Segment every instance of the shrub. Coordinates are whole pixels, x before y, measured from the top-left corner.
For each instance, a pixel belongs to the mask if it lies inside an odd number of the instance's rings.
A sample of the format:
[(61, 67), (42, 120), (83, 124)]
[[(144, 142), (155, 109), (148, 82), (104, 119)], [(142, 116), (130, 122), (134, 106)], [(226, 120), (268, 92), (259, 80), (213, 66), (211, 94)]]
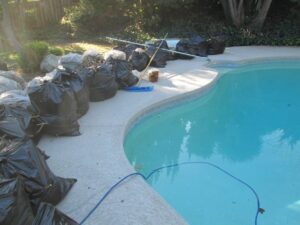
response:
[(40, 64), (44, 56), (48, 53), (48, 49), (49, 47), (48, 43), (41, 41), (33, 41), (28, 43), (23, 47), (22, 51), (19, 55), (18, 60), (20, 66), (24, 72), (34, 72), (39, 70), (40, 66)]
[(49, 53), (57, 56), (61, 56), (65, 54), (64, 49), (59, 47), (51, 46), (49, 48)]
[(104, 31), (123, 28), (128, 21), (128, 17), (125, 15), (127, 10), (128, 5), (131, 4), (123, 0), (100, 0), (102, 1), (94, 0), (80, 0), (78, 5), (76, 5), (69, 9), (66, 9), (66, 15), (64, 19), (75, 31), (79, 28), (84, 30), (87, 29), (92, 32)]

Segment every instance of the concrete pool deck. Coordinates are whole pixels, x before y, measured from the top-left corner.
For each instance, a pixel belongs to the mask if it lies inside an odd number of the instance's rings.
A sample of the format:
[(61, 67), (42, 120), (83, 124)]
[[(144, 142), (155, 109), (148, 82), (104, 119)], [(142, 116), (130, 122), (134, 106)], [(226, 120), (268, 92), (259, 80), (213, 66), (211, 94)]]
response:
[[(211, 86), (218, 77), (218, 72), (204, 67), (207, 62), (204, 57), (191, 60), (183, 60), (169, 61), (166, 68), (160, 69), (160, 81), (154, 84), (154, 91), (147, 93), (138, 93), (119, 91), (114, 98), (101, 102), (90, 104), (90, 108), (87, 114), (79, 120), (82, 135), (77, 137), (56, 137), (44, 136), (38, 145), (51, 157), (47, 162), (54, 173), (59, 176), (77, 178), (77, 182), (63, 201), (59, 204), (58, 208), (79, 222), (84, 218), (108, 189), (123, 177), (134, 172), (126, 157), (123, 147), (123, 142), (128, 128), (139, 118), (146, 113), (169, 102), (173, 102), (196, 93), (200, 94)], [(165, 200), (157, 193), (140, 177), (132, 177), (118, 187), (111, 193), (94, 213), (84, 224), (91, 225), (182, 225), (187, 224)], [(223, 55), (209, 56), (212, 62), (227, 61), (257, 60), (265, 58), (300, 58), (300, 48), (286, 47), (260, 47), (228, 47)], [(146, 81), (143, 85), (150, 85)]]

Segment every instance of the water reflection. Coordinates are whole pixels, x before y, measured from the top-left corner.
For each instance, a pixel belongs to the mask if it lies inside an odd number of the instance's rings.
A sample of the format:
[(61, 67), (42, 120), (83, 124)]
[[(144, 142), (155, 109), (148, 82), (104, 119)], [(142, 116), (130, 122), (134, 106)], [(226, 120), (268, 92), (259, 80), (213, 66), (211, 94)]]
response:
[(296, 212), (300, 213), (300, 200), (297, 201), (287, 206), (287, 208), (288, 208)]
[[(144, 164), (144, 173), (158, 166), (177, 163), (180, 156), (187, 159), (194, 155), (207, 160), (217, 153), (225, 159), (234, 162), (240, 162), (252, 160), (260, 154), (261, 137), (279, 128), (285, 131), (285, 135), (292, 137), (294, 142), (300, 139), (300, 120), (298, 115), (300, 110), (300, 103), (298, 99), (300, 92), (297, 82), (292, 79), (296, 70), (289, 75), (280, 70), (266, 73), (263, 80), (259, 71), (250, 71), (237, 75), (233, 74), (222, 77), (214, 89), (205, 96), (197, 100), (178, 107), (174, 110), (167, 110), (152, 116), (135, 129), (139, 131), (132, 133), (126, 143), (135, 143), (125, 147), (131, 163), (138, 162)], [(284, 75), (284, 79), (279, 78)], [(181, 155), (186, 153), (186, 157)]]
[[(237, 76), (233, 74), (223, 77), (211, 92), (197, 100), (177, 107), (173, 110), (166, 110), (157, 115), (153, 115), (136, 126), (126, 139), (125, 148), (129, 160), (142, 173), (147, 174), (156, 168), (184, 161), (210, 161), (233, 172), (239, 177), (243, 178), (256, 187), (263, 199), (263, 203), (270, 212), (265, 216), (262, 223), (275, 225), (274, 221), (279, 221), (282, 225), (285, 220), (290, 225), (298, 224), (300, 218), (285, 211), (299, 212), (299, 198), (300, 180), (298, 176), (300, 156), (300, 103), (299, 98), (300, 94), (299, 83), (295, 78), (296, 70), (289, 73), (279, 69), (264, 75), (262, 80), (261, 71), (248, 71)], [(210, 175), (204, 167), (190, 169), (187, 174), (182, 173), (186, 169), (174, 167), (155, 175), (149, 182), (168, 196), (172, 186), (172, 191), (176, 192), (175, 184), (187, 188), (193, 187), (196, 175), (201, 183), (205, 177), (208, 183), (218, 177), (214, 184), (226, 188), (229, 181), (217, 174)], [(243, 199), (245, 195), (241, 194), (238, 199)], [(199, 187), (206, 189), (202, 182)], [(223, 179), (224, 183), (217, 183)]]

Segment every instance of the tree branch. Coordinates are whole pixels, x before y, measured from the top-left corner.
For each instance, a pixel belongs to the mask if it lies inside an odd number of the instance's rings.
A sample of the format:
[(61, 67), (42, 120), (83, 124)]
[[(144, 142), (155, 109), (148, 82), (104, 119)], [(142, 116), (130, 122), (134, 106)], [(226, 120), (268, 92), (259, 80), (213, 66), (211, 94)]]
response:
[(261, 29), (263, 25), (267, 15), (272, 2), (272, 0), (264, 0), (262, 3), (261, 0), (259, 1), (261, 4), (261, 5), (255, 17), (250, 25), (250, 28), (254, 30), (261, 30)]

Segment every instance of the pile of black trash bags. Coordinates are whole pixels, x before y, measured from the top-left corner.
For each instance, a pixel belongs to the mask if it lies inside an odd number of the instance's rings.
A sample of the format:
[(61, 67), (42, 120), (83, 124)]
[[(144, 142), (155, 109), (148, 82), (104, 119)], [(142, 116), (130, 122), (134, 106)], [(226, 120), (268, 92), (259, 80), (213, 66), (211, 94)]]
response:
[[(104, 58), (95, 52), (91, 51), (83, 55), (71, 53), (61, 57), (57, 67), (52, 71), (41, 77), (36, 77), (27, 83), (13, 71), (0, 70), (0, 210), (0, 225), (77, 225), (78, 223), (54, 207), (65, 197), (75, 183), (77, 179), (57, 177), (50, 169), (47, 164), (48, 156), (40, 149), (36, 145), (41, 135), (46, 134), (56, 136), (75, 136), (80, 135), (78, 119), (89, 111), (89, 102), (102, 101), (113, 97), (119, 89), (126, 89), (138, 83), (138, 78), (133, 74), (132, 70), (143, 71), (147, 66), (151, 58), (155, 53), (158, 46), (168, 49), (167, 42), (157, 40), (144, 49), (134, 45), (121, 46), (107, 53)], [(198, 38), (184, 39), (178, 42), (175, 50), (202, 56), (222, 52), (225, 46), (219, 43), (208, 42)], [(159, 49), (151, 64), (155, 67), (164, 67), (167, 61), (183, 57), (179, 55), (175, 55)]]
[[(167, 61), (171, 60), (182, 59), (191, 59), (194, 57), (181, 54), (173, 53), (164, 50), (162, 49), (170, 50), (170, 49), (166, 41), (158, 40), (154, 40), (156, 41), (149, 42), (146, 47), (141, 47), (135, 44), (123, 45), (116, 47), (115, 49), (125, 52), (126, 58), (132, 65), (133, 69), (140, 71), (144, 70), (150, 59), (155, 53), (158, 47), (160, 47), (160, 50), (158, 50), (150, 65), (153, 67), (161, 68), (166, 67)], [(189, 54), (197, 56), (206, 57), (209, 55), (223, 54), (225, 49), (226, 37), (222, 36), (217, 36), (209, 39), (205, 39), (200, 36), (192, 36), (194, 37), (180, 39), (176, 45), (175, 51)]]
[(57, 177), (50, 169), (47, 164), (48, 156), (40, 149), (36, 145), (42, 134), (46, 134), (54, 136), (75, 136), (80, 135), (78, 119), (89, 111), (89, 102), (102, 101), (113, 97), (119, 89), (124, 89), (134, 85), (138, 82), (138, 78), (132, 74), (132, 64), (124, 57), (125, 53), (118, 51), (108, 53), (105, 60), (94, 53), (82, 55), (72, 53), (61, 57), (59, 64), (54, 70), (41, 77), (36, 77), (27, 83), (13, 71), (0, 70), (0, 210), (0, 225), (77, 225), (78, 223), (55, 208), (55, 207), (67, 194), (75, 183), (77, 179)]
[[(36, 146), (35, 139), (44, 129), (46, 133), (57, 135), (62, 134), (77, 134), (78, 130), (78, 124), (76, 120), (79, 113), (83, 113), (82, 108), (87, 106), (81, 103), (81, 98), (76, 99), (76, 94), (79, 90), (79, 87), (71, 84), (72, 80), (67, 84), (58, 83), (48, 80), (41, 86), (42, 78), (36, 78), (27, 84), (24, 80), (12, 71), (0, 71), (0, 207), (1, 211), (0, 216), (0, 225), (78, 225), (78, 223), (54, 207), (65, 197), (76, 181), (77, 179), (57, 177), (49, 168), (46, 161), (49, 157), (40, 149)], [(70, 113), (75, 110), (76, 119)], [(56, 76), (63, 75), (63, 73), (57, 72)], [(70, 110), (65, 108), (70, 106)], [(62, 128), (62, 132), (57, 131)]]

